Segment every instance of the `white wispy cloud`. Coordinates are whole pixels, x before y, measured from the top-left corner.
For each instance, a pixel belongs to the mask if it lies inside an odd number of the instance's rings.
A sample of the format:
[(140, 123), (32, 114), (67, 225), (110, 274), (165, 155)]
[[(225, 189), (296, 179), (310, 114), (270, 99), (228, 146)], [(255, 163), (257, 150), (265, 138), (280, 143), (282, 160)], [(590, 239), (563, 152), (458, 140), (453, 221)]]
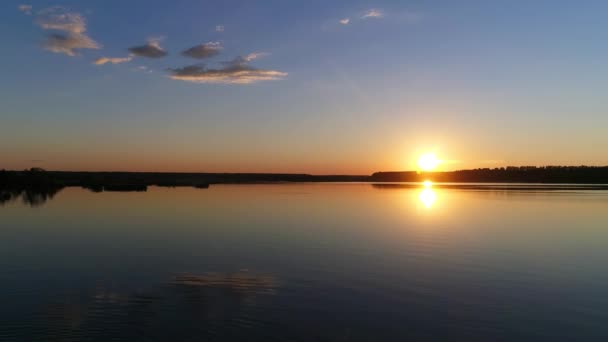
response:
[(238, 58), (233, 61), (228, 63), (233, 63), (240, 58), (245, 62), (250, 62), (256, 59), (268, 56), (270, 54), (266, 52), (254, 52), (242, 57), (236, 57)]
[(130, 53), (136, 56), (142, 57), (153, 58), (160, 58), (164, 57), (168, 55), (167, 51), (160, 46), (160, 43), (163, 39), (163, 37), (156, 37), (154, 38), (150, 38), (146, 44), (139, 46), (135, 46), (128, 49)]
[(56, 53), (62, 53), (71, 56), (76, 56), (77, 54), (76, 50), (81, 49), (99, 49), (101, 46), (96, 42), (86, 35), (74, 34), (50, 34), (47, 38), (44, 44), (46, 50)]
[(218, 32), (224, 32), (224, 25), (218, 25), (215, 27), (215, 31)]
[[(374, 8), (359, 12), (345, 13), (345, 16), (341, 18), (335, 18), (331, 19), (330, 23), (325, 24), (323, 28), (330, 29), (336, 25), (343, 26), (349, 26), (358, 24), (371, 19), (381, 19), (387, 16), (386, 12), (381, 9)], [(390, 19), (393, 24), (401, 21), (405, 21), (411, 23), (416, 21), (420, 16), (416, 13), (407, 11), (403, 14), (399, 12), (391, 13)]]
[(384, 17), (384, 12), (378, 9), (371, 9), (367, 11), (361, 16), (361, 19), (377, 18), (381, 18)]
[(140, 65), (132, 69), (132, 71), (140, 72), (151, 73), (154, 71), (148, 67), (143, 65)]
[(44, 30), (55, 31), (48, 35), (44, 45), (45, 49), (57, 53), (62, 53), (71, 56), (77, 55), (77, 50), (82, 49), (100, 49), (102, 46), (86, 34), (86, 21), (85, 17), (78, 13), (69, 11), (65, 8), (56, 6), (42, 10), (37, 14), (36, 23)]
[(125, 63), (130, 61), (134, 58), (132, 57), (134, 56), (130, 55), (126, 57), (101, 57), (97, 59), (93, 62), (93, 64), (98, 65), (103, 65), (108, 63), (112, 64), (116, 64)]
[(266, 54), (262, 53), (252, 53), (243, 57), (238, 57), (231, 61), (226, 62), (222, 62), (223, 67), (217, 69), (207, 68), (202, 64), (192, 65), (180, 68), (170, 68), (170, 79), (196, 83), (246, 84), (250, 84), (263, 81), (283, 80), (289, 73), (279, 71), (254, 68), (247, 63)]
[(84, 33), (86, 30), (86, 19), (80, 13), (70, 12), (62, 7), (56, 6), (42, 10), (38, 15), (37, 22), (44, 30), (55, 30), (78, 34)]
[(18, 10), (27, 15), (31, 15), (33, 7), (30, 5), (26, 4), (22, 4), (17, 7), (18, 9)]

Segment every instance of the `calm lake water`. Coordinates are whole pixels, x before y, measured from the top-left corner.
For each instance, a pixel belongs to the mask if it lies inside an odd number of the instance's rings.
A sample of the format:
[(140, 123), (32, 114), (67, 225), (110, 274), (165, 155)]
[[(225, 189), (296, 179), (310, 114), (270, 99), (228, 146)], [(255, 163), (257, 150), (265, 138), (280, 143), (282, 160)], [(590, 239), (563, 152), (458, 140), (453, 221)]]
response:
[(207, 189), (179, 188), (151, 188), (145, 193), (94, 193), (78, 188), (66, 188), (44, 204), (32, 207), (19, 200), (0, 205), (0, 341), (402, 341), (408, 337), (422, 340), (547, 341), (606, 341), (608, 335), (608, 191), (488, 190), (374, 186), (370, 184), (275, 184), (271, 185), (214, 185)]

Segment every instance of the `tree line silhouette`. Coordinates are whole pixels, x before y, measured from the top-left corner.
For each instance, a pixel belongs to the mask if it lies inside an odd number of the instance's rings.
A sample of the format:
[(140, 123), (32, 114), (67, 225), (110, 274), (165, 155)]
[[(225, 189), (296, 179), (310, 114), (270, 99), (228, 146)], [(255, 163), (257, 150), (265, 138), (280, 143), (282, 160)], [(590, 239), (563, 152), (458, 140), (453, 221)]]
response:
[(374, 173), (371, 177), (373, 181), (384, 182), (418, 182), (428, 180), (436, 182), (461, 182), (466, 183), (473, 182), (486, 183), (490, 182), (495, 183), (547, 183), (566, 184), (570, 183), (575, 184), (608, 184), (608, 167), (584, 166), (544, 166), (540, 167), (532, 166), (522, 166), (518, 167), (510, 166), (509, 167), (493, 168), (483, 168), (445, 172), (380, 172)]
[(608, 184), (608, 167), (582, 166), (545, 166), (541, 167), (529, 166), (511, 167), (485, 168), (444, 172), (418, 172), (414, 171), (396, 172), (377, 172), (370, 175), (320, 175), (298, 174), (236, 173), (166, 173), (144, 172), (83, 172), (49, 171), (39, 168), (33, 168), (22, 171), (0, 170), (0, 205), (19, 198), (29, 205), (37, 206), (50, 199), (66, 186), (78, 186), (94, 192), (113, 191), (146, 191), (148, 186), (157, 186), (168, 187), (187, 186), (202, 189), (208, 188), (210, 184), (231, 184), (293, 182), (421, 182), (427, 180), (438, 182), (471, 183), (544, 183), (567, 184)]

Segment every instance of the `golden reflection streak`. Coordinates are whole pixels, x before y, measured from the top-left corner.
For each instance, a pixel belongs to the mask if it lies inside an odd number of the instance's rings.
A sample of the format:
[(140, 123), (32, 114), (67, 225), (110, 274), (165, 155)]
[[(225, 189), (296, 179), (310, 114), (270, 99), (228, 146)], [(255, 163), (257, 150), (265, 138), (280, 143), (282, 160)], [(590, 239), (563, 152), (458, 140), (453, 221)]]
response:
[(418, 197), (422, 204), (428, 209), (432, 208), (433, 204), (436, 202), (437, 198), (436, 192), (432, 189), (433, 182), (427, 180), (423, 182), (424, 188), (420, 192)]

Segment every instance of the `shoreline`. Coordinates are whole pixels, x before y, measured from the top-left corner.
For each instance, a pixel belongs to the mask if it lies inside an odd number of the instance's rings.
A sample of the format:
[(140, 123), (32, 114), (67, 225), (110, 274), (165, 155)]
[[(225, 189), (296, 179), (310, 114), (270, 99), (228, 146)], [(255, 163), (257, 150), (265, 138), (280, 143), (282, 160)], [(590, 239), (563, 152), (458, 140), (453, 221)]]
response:
[(490, 169), (481, 169), (439, 172), (418, 172), (414, 171), (392, 172), (377, 172), (370, 175), (325, 175), (266, 173), (172, 173), (150, 172), (87, 172), (65, 171), (47, 171), (37, 168), (21, 171), (0, 170), (0, 190), (7, 191), (14, 189), (30, 189), (51, 190), (71, 186), (79, 186), (95, 192), (104, 191), (145, 191), (146, 186), (174, 187), (188, 186), (205, 189), (214, 184), (243, 184), (333, 182), (348, 183), (360, 182), (382, 184), (388, 184), (433, 182), (438, 187), (449, 187), (459, 183), (458, 188), (466, 187), (477, 187), (495, 184), (511, 184), (510, 188), (516, 188), (518, 183), (528, 188), (535, 184), (562, 188), (567, 185), (592, 185), (601, 187), (608, 184), (608, 167), (566, 166), (554, 167), (513, 167)]

